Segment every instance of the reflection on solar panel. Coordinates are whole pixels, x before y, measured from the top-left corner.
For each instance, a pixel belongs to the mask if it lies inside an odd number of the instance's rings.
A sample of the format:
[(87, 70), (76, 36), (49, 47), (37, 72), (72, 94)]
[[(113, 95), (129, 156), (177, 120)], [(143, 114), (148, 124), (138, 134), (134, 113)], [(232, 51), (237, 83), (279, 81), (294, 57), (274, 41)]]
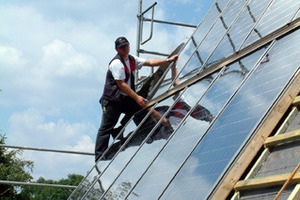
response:
[[(197, 198), (206, 199), (214, 187), (222, 173), (230, 164), (251, 135), (260, 121), (264, 116), (269, 108), (299, 67), (299, 50), (295, 51), (300, 43), (300, 31), (296, 31), (290, 35), (276, 41), (261, 62), (246, 81), (221, 114), (205, 135), (205, 136), (198, 141), (198, 145), (182, 167), (168, 188), (164, 195), (164, 199), (171, 199), (188, 191), (185, 195), (188, 199), (195, 199)], [(179, 189), (177, 185), (183, 181), (185, 182), (183, 190)], [(191, 178), (187, 179), (187, 173)], [(195, 182), (195, 179), (202, 181)]]
[(160, 120), (153, 119), (149, 112), (141, 112), (131, 119), (125, 128), (124, 139), (116, 139), (69, 198), (70, 199), (202, 199), (209, 199), (217, 187), (227, 170), (233, 165), (236, 158), (243, 149), (269, 111), (293, 78), (299, 73), (300, 59), (300, 25), (299, 12), (300, 2), (291, 0), (224, 0), (216, 2), (185, 45), (180, 54), (180, 59), (178, 65), (180, 84), (174, 87), (172, 81), (167, 81), (160, 85), (151, 105), (156, 110), (169, 120), (171, 126), (163, 125)]

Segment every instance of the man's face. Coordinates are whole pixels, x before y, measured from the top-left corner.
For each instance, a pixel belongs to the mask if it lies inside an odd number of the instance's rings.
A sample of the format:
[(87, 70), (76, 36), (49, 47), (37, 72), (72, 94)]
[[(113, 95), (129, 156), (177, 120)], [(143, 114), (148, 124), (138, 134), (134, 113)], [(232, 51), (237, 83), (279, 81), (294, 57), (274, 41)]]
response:
[(119, 54), (123, 56), (124, 56), (128, 55), (130, 51), (130, 48), (129, 43), (128, 45), (124, 45), (118, 48), (116, 48), (116, 49), (118, 53)]

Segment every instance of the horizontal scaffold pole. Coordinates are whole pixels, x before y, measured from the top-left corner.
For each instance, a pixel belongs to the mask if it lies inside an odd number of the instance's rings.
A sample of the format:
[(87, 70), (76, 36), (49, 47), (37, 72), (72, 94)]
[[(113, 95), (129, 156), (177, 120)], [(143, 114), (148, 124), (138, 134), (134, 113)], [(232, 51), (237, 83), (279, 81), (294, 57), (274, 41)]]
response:
[(62, 188), (67, 189), (74, 189), (78, 186), (64, 185), (52, 184), (36, 183), (21, 182), (15, 181), (8, 181), (0, 180), (0, 184), (11, 185), (20, 185), (31, 186), (48, 187)]
[(0, 147), (6, 148), (10, 148), (26, 150), (27, 150), (44, 151), (60, 153), (78, 154), (87, 155), (94, 155), (94, 153), (88, 152), (71, 151), (65, 150), (48, 149), (44, 148), (40, 148), (28, 147), (19, 146), (7, 145), (2, 145), (4, 144), (0, 145)]

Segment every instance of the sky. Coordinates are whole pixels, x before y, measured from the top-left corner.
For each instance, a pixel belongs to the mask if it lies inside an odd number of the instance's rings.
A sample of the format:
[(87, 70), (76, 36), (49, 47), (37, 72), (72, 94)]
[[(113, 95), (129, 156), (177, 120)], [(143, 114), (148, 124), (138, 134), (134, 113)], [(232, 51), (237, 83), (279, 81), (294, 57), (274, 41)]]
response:
[[(124, 36), (130, 41), (131, 53), (135, 54), (136, 48), (138, 0), (125, 2), (118, 0), (80, 0), (76, 1), (64, 0), (39, 1), (35, 0), (0, 0), (0, 108), (0, 134), (7, 136), (6, 144), (11, 145), (88, 152), (93, 152), (97, 133), (101, 120), (101, 109), (98, 101), (102, 93), (108, 63), (116, 53), (114, 47), (114, 42), (117, 37)], [(88, 156), (31, 151), (23, 151), (22, 159), (34, 161), (35, 166), (32, 173), (35, 180), (41, 176), (47, 179), (59, 180), (72, 173), (85, 175), (94, 163), (94, 156)], [(209, 0), (158, 0), (155, 9), (155, 19), (197, 25), (215, 1)], [(195, 29), (167, 25), (155, 24), (153, 37), (142, 49), (169, 54), (179, 43), (187, 41)], [(143, 5), (143, 11), (155, 2), (154, 1), (144, 0)], [(144, 26), (144, 40), (149, 36), (149, 23)], [(143, 70), (141, 75), (148, 75), (148, 70)], [(152, 58), (146, 54), (139, 55), (145, 58)]]

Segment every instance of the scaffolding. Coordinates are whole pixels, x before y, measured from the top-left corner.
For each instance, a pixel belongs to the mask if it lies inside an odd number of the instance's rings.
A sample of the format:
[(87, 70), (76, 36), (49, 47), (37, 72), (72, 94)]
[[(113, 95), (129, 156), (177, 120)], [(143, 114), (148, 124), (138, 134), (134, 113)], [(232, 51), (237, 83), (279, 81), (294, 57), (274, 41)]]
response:
[[(145, 44), (151, 40), (153, 35), (153, 31), (154, 23), (166, 24), (167, 25), (180, 26), (190, 28), (197, 28), (197, 26), (183, 23), (172, 22), (154, 19), (155, 11), (155, 7), (157, 4), (157, 2), (154, 3), (146, 9), (147, 10), (142, 11), (143, 4), (143, 0), (139, 0), (138, 12), (137, 16), (138, 22), (137, 26), (136, 55), (140, 57), (140, 54), (148, 54), (162, 56), (169, 56), (169, 53), (151, 51), (147, 50), (141, 48), (141, 46)], [(149, 36), (147, 39), (143, 40), (143, 32), (144, 22), (150, 22), (150, 31)], [(138, 70), (136, 70), (136, 81), (135, 79), (136, 85), (140, 84), (138, 82), (139, 77)], [(145, 17), (146, 14), (151, 11), (152, 12), (151, 14), (151, 18), (149, 18)], [(152, 75), (154, 72), (154, 68), (151, 68), (151, 73), (148, 75)]]

